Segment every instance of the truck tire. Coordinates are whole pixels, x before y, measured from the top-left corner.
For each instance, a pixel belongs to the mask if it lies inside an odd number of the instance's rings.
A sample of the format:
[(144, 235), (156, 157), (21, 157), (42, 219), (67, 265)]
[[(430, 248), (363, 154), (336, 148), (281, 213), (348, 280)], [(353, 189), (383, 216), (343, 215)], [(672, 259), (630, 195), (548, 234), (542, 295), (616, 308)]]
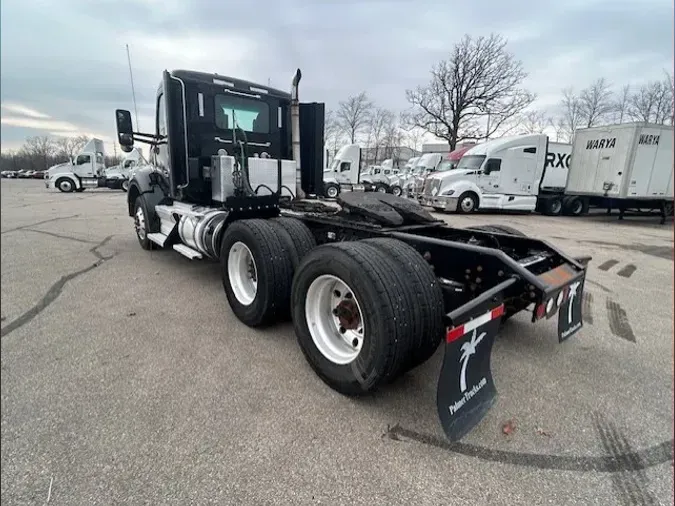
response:
[(345, 395), (358, 395), (373, 391), (379, 386), (397, 377), (402, 371), (413, 344), (418, 337), (413, 334), (412, 316), (416, 307), (408, 302), (415, 297), (404, 293), (410, 290), (407, 282), (392, 270), (392, 262), (373, 246), (360, 241), (327, 244), (315, 248), (303, 259), (294, 277), (291, 297), (293, 322), (299, 345), (307, 361), (319, 377), (331, 388)]
[(391, 193), (396, 196), (401, 196), (402, 194), (402, 189), (399, 185), (395, 185), (391, 187)]
[(324, 193), (325, 197), (330, 198), (335, 198), (339, 195), (340, 191), (340, 186), (334, 183), (329, 183), (324, 185)]
[(76, 188), (75, 183), (69, 178), (65, 177), (61, 177), (55, 182), (55, 186), (62, 192), (68, 193), (73, 192)]
[(518, 236), (523, 237), (527, 237), (526, 234), (512, 227), (506, 225), (496, 224), (492, 224), (488, 225), (483, 225), (468, 227), (467, 230), (472, 230), (489, 232), (500, 233)]
[(272, 221), (280, 226), (290, 238), (295, 250), (293, 261), (294, 269), (308, 252), (316, 246), (316, 241), (313, 234), (303, 222), (295, 218), (285, 217), (272, 218)]
[(457, 212), (465, 214), (471, 213), (477, 210), (478, 206), (478, 197), (474, 192), (468, 191), (461, 194), (458, 200), (457, 208)]
[(126, 179), (121, 183), (121, 188), (125, 193), (128, 191), (129, 185), (129, 181), (130, 180)]
[(385, 193), (389, 193), (389, 186), (383, 183), (376, 183), (374, 186), (374, 188), (376, 192)]
[(387, 255), (396, 263), (398, 276), (411, 288), (406, 293), (412, 296), (415, 309), (412, 315), (412, 322), (416, 339), (403, 368), (404, 373), (423, 364), (434, 354), (440, 344), (444, 334), (444, 301), (441, 287), (431, 267), (413, 247), (399, 240), (387, 238), (377, 238), (363, 241), (376, 247), (383, 255)]
[(562, 201), (562, 211), (564, 215), (569, 216), (580, 216), (587, 213), (588, 209), (587, 200), (581, 197), (575, 196), (568, 197), (564, 197)]
[(137, 197), (134, 206), (134, 224), (138, 241), (142, 248), (146, 250), (152, 250), (157, 248), (157, 245), (148, 238), (148, 234), (153, 231), (152, 222), (153, 218), (149, 211), (147, 204), (143, 196), (141, 195)]
[(235, 222), (226, 227), (221, 245), (220, 257), (222, 282), (230, 307), (239, 320), (252, 328), (266, 325), (281, 317), (283, 312), (288, 311), (293, 268), (291, 256), (280, 233), (280, 227), (264, 219), (248, 219)]
[(544, 215), (553, 216), (558, 216), (562, 213), (563, 205), (562, 198), (557, 196), (553, 197), (547, 198), (542, 202), (541, 208)]

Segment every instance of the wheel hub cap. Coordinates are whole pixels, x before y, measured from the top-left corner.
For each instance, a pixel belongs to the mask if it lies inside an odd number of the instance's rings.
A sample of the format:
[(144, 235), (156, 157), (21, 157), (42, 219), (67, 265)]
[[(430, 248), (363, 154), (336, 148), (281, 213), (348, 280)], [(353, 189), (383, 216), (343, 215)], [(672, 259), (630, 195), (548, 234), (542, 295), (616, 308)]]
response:
[(362, 347), (365, 334), (363, 316), (359, 303), (352, 290), (344, 281), (333, 275), (321, 275), (311, 283), (306, 295), (305, 306), (305, 316), (312, 339), (319, 352), (327, 359), (336, 364), (343, 365), (348, 364), (356, 359)]

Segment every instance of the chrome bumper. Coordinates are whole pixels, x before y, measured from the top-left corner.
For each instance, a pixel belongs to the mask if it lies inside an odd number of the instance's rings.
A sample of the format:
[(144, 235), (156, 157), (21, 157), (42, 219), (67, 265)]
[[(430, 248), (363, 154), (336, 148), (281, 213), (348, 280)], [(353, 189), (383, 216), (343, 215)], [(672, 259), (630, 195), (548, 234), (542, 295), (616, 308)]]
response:
[(442, 196), (437, 196), (421, 195), (421, 205), (442, 209), (446, 211), (452, 212), (456, 211), (458, 203), (458, 197)]

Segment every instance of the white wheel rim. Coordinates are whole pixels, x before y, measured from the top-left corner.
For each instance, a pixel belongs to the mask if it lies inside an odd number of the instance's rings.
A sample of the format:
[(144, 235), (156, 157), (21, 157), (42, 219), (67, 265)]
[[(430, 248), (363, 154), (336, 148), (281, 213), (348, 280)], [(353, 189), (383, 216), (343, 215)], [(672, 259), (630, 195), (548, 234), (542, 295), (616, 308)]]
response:
[(576, 201), (573, 210), (574, 214), (578, 214), (581, 213), (582, 207), (583, 205), (581, 201)]
[(386, 188), (384, 187), (379, 187), (377, 191), (381, 193), (386, 193)]
[(145, 240), (146, 236), (146, 222), (144, 214), (142, 207), (139, 207), (136, 212), (135, 217), (135, 224), (136, 232), (138, 236), (141, 240)]
[(327, 189), (327, 193), (330, 198), (333, 198), (337, 196), (337, 188), (336, 188), (332, 186)]
[(401, 194), (401, 189), (396, 187), (392, 191), (395, 196), (400, 196)]
[(126, 190), (128, 190), (129, 183), (128, 180), (126, 180), (122, 182), (122, 188)]
[(249, 248), (242, 242), (236, 242), (231, 247), (228, 254), (228, 277), (234, 294), (236, 298), (242, 305), (247, 306), (253, 303), (256, 296), (258, 280), (257, 269), (253, 256)]
[(363, 315), (358, 301), (352, 289), (341, 279), (332, 275), (321, 275), (311, 283), (307, 292), (305, 302), (305, 316), (312, 339), (319, 352), (328, 360), (335, 364), (342, 365), (348, 364), (355, 360), (359, 354), (363, 345), (364, 331)]
[(562, 206), (562, 202), (557, 200), (555, 201), (554, 201), (551, 207), (552, 211), (553, 214), (557, 214), (561, 210)]
[(65, 191), (70, 191), (72, 188), (72, 186), (70, 182), (66, 180), (65, 180), (60, 183), (60, 188)]
[(472, 210), (474, 206), (473, 198), (469, 197), (465, 197), (461, 202), (460, 206), (461, 206), (462, 210), (467, 212)]

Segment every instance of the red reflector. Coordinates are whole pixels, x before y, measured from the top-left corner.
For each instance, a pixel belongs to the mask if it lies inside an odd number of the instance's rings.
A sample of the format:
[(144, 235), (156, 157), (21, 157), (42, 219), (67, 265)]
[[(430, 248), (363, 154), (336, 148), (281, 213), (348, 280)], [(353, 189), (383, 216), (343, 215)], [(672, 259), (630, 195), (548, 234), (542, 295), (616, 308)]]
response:
[(545, 314), (546, 308), (544, 303), (541, 304), (536, 307), (536, 315), (537, 319), (542, 319)]
[(446, 336), (446, 342), (450, 343), (460, 338), (469, 332), (489, 322), (490, 321), (500, 317), (504, 314), (505, 309), (503, 303), (501, 305), (487, 312), (482, 315), (471, 320), (462, 325), (448, 330)]
[(463, 325), (459, 325), (461, 326), (453, 328), (449, 330), (448, 330), (447, 334), (446, 339), (448, 343), (452, 342), (458, 339), (464, 335), (465, 334)]

